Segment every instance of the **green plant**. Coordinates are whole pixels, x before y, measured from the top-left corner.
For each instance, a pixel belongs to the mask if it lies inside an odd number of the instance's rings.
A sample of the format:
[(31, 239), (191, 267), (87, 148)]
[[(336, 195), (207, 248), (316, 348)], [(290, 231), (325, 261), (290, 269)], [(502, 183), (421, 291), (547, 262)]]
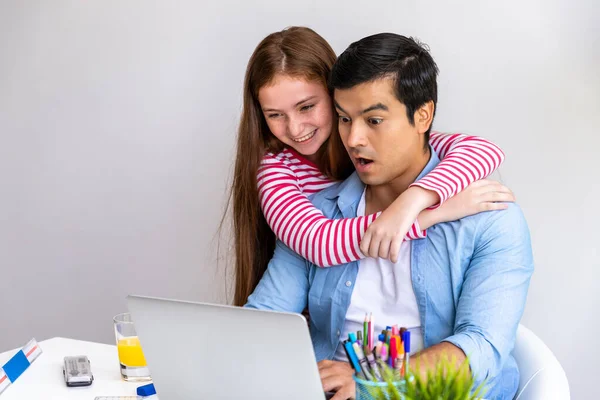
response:
[[(435, 369), (427, 371), (426, 378), (420, 374), (409, 373), (404, 382), (396, 370), (384, 364), (380, 365), (382, 376), (387, 385), (367, 388), (368, 400), (473, 400), (481, 398), (484, 394), (484, 382), (475, 389), (475, 379), (470, 374), (468, 359), (457, 367), (455, 360), (450, 360), (446, 357), (442, 357)], [(414, 367), (418, 370), (419, 366), (417, 362)]]

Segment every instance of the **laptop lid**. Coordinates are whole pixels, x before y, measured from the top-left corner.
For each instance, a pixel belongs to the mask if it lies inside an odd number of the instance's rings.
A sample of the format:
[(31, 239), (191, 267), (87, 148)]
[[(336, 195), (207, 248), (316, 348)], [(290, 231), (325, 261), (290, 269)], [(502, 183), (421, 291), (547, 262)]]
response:
[(298, 314), (258, 310), (229, 306), (136, 296), (128, 296), (127, 302), (160, 400), (215, 399), (325, 399), (309, 333), (305, 318)]

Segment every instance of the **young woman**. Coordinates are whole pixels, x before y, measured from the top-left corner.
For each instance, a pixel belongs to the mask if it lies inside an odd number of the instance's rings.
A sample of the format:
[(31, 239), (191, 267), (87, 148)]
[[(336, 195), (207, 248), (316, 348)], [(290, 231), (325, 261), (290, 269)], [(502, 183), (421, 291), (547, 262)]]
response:
[[(269, 35), (258, 45), (250, 59), (246, 72), (243, 96), (243, 110), (238, 134), (237, 153), (232, 191), (236, 266), (235, 305), (243, 305), (260, 280), (273, 253), (276, 237), (309, 261), (321, 267), (328, 267), (358, 260), (366, 256), (389, 258), (395, 262), (402, 240), (425, 238), (427, 228), (437, 223), (456, 219), (486, 210), (504, 209), (507, 205), (497, 202), (514, 200), (509, 189), (497, 183), (481, 180), (497, 169), (504, 159), (504, 154), (496, 145), (479, 137), (431, 132), (430, 144), (442, 160), (435, 169), (412, 185), (383, 213), (356, 218), (332, 220), (326, 218), (308, 199), (311, 195), (349, 176), (355, 170), (337, 134), (337, 118), (327, 86), (327, 78), (336, 58), (334, 51), (322, 37), (308, 28), (293, 27)], [(466, 188), (459, 196), (446, 201)], [(436, 204), (442, 206), (427, 210)]]

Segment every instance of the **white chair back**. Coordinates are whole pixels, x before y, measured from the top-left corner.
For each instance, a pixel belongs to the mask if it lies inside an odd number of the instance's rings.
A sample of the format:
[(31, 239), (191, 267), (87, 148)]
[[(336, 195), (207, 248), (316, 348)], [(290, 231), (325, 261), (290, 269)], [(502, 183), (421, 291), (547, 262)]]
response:
[(542, 340), (526, 327), (519, 325), (517, 332), (515, 347), (513, 353), (520, 371), (520, 381), (518, 390), (514, 400), (570, 400), (570, 394), (568, 381), (565, 373), (562, 367), (550, 349), (546, 346)]

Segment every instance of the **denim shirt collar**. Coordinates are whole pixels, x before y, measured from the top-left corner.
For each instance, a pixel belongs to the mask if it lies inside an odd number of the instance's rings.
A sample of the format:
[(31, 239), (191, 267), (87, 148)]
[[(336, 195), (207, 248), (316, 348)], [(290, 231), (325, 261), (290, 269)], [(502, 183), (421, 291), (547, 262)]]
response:
[[(365, 185), (360, 179), (356, 171), (351, 176), (341, 183), (337, 188), (337, 190), (333, 190), (326, 194), (325, 197), (331, 200), (337, 199), (337, 205), (344, 218), (351, 218), (356, 216), (357, 207), (365, 187)], [(416, 180), (420, 179), (434, 169), (440, 161), (438, 156), (431, 146), (429, 146), (430, 152), (430, 159), (422, 171), (421, 171)]]

